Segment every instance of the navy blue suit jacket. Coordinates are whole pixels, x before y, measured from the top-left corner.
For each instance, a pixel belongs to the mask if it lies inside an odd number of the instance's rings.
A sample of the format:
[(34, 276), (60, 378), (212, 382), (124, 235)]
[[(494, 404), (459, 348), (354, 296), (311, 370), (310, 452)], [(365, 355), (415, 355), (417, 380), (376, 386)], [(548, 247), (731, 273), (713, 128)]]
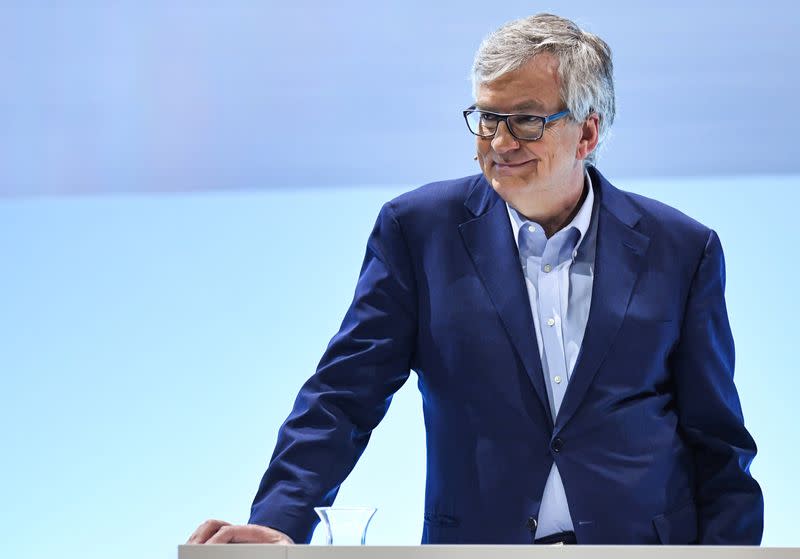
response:
[(481, 175), (426, 185), (384, 205), (370, 238), (352, 304), (313, 376), (302, 387), (292, 412), (280, 430), (277, 446), (254, 501), (250, 522), (278, 528), (298, 542), (308, 542), (317, 519), (312, 507), (331, 504), (411, 368), (418, 373), (427, 437), (427, 473), (423, 543), (530, 544), (529, 518), (537, 516), (544, 485), (554, 460), (562, 477), (579, 544), (758, 544), (762, 535), (763, 501), (760, 487), (748, 472), (757, 447), (745, 428), (733, 378), (734, 350), (724, 297), (724, 260), (715, 232), (660, 202), (615, 189), (595, 168), (589, 168), (599, 206), (595, 275), (589, 318), (581, 351), (557, 418), (551, 418), (526, 288), (505, 204)]

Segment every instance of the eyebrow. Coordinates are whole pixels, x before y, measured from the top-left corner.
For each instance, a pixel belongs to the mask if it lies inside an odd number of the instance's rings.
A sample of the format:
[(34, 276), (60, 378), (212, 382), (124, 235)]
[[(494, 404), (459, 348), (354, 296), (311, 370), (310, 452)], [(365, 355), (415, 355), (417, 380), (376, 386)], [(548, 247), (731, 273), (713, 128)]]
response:
[[(529, 100), (527, 101), (521, 102), (511, 106), (509, 110), (512, 113), (516, 113), (520, 111), (525, 111), (530, 110), (542, 112), (543, 110), (543, 104), (535, 100)], [(478, 110), (483, 110), (492, 112), (503, 113), (495, 108), (494, 108), (476, 103), (475, 106)]]

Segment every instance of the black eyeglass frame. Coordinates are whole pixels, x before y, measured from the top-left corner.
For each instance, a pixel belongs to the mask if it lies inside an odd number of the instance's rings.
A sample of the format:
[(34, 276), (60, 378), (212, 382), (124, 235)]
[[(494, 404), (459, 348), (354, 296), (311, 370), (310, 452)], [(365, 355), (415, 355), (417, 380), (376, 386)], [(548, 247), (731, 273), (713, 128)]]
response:
[[(510, 134), (516, 139), (522, 141), (537, 141), (543, 136), (546, 125), (551, 122), (558, 120), (570, 114), (570, 110), (568, 109), (546, 116), (521, 113), (498, 113), (482, 110), (473, 105), (462, 112), (469, 131), (476, 136), (483, 138), (493, 138), (496, 134), (500, 122), (504, 122)], [(518, 136), (514, 131), (512, 126), (509, 125), (508, 118), (517, 116), (522, 116), (530, 118), (536, 118), (542, 121), (541, 132), (537, 138), (526, 138)], [(469, 121), (469, 115), (476, 112), (491, 115), (498, 118), (497, 125), (493, 133), (484, 135), (473, 131)]]

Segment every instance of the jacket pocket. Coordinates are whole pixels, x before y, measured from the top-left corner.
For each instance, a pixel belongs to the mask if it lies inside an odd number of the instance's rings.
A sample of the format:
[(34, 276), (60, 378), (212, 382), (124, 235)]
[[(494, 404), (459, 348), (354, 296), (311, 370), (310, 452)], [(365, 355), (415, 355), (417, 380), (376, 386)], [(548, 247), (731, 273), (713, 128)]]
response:
[(696, 544), (698, 528), (697, 523), (697, 512), (694, 502), (689, 502), (681, 507), (668, 513), (656, 516), (653, 520), (653, 523), (661, 544), (670, 545), (683, 545)]
[(459, 519), (453, 516), (431, 512), (424, 512), (424, 522), (426, 525), (440, 527), (457, 527), (460, 523)]

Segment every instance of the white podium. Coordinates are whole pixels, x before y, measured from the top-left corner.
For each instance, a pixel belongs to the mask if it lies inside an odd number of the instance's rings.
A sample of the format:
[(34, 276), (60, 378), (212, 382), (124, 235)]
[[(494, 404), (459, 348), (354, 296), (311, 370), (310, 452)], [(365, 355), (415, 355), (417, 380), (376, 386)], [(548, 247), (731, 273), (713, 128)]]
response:
[(178, 549), (178, 559), (800, 559), (800, 548), (785, 548), (714, 546), (499, 546), (489, 545), (483, 546), (463, 545), (389, 546), (326, 546), (308, 545), (276, 546), (256, 544), (224, 544), (220, 545), (180, 545)]

